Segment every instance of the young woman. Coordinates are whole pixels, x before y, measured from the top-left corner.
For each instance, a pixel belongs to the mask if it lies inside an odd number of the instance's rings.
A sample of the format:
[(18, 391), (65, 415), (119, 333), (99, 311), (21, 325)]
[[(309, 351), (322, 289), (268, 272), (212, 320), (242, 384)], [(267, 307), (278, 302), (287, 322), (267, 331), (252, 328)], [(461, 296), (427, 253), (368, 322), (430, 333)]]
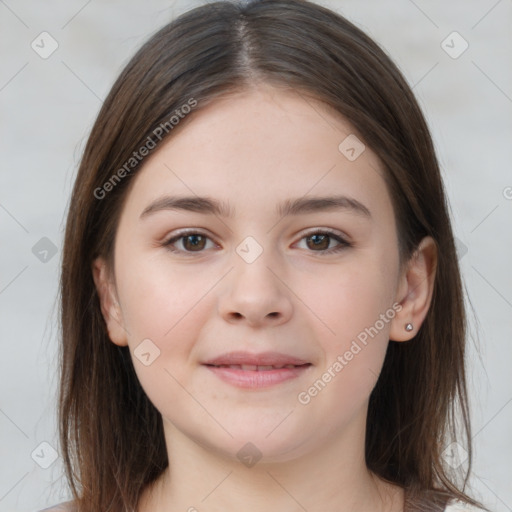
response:
[[(372, 40), (340, 15), (305, 0), (264, 0), (239, 3), (218, 1), (187, 12), (157, 32), (128, 63), (105, 101), (88, 140), (74, 188), (67, 221), (62, 270), (62, 371), (59, 406), (61, 445), (73, 500), (53, 509), (85, 512), (244, 511), (364, 511), (380, 512), (472, 510), (483, 506), (465, 493), (471, 464), (470, 426), (464, 364), (466, 323), (460, 275), (444, 190), (429, 131), (413, 94), (394, 64)], [(462, 423), (465, 442), (456, 437), (456, 419)], [(462, 481), (452, 468), (465, 469)]]

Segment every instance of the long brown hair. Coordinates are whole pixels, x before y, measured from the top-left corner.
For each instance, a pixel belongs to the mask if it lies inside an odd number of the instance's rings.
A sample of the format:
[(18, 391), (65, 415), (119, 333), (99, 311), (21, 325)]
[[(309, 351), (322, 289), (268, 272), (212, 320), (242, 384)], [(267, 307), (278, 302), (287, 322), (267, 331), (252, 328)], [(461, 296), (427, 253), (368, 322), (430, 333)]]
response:
[[(394, 64), (376, 43), (342, 16), (306, 0), (263, 0), (242, 3), (216, 2), (190, 10), (165, 26), (148, 40), (125, 67), (106, 98), (88, 139), (72, 194), (66, 226), (60, 287), (62, 340), (59, 415), (59, 432), (66, 473), (78, 512), (134, 511), (143, 490), (157, 479), (168, 465), (161, 415), (146, 396), (136, 377), (128, 347), (119, 347), (109, 340), (92, 275), (91, 262), (101, 254), (112, 266), (114, 242), (122, 204), (141, 164), (131, 160), (134, 152), (152, 140), (158, 145), (173, 134), (170, 118), (185, 105), (196, 105), (181, 124), (190, 122), (201, 108), (218, 98), (245, 89), (258, 80), (292, 89), (326, 104), (349, 121), (360, 138), (376, 153), (382, 162), (397, 221), (400, 261), (408, 261), (423, 236), (431, 236), (438, 245), (438, 259), (431, 307), (416, 337), (408, 343), (389, 343), (382, 371), (370, 398), (367, 421), (366, 464), (375, 474), (406, 489), (408, 510), (442, 510), (447, 499), (456, 498), (478, 506), (482, 505), (465, 494), (471, 466), (471, 433), (465, 371), (466, 318), (461, 279), (442, 181), (429, 130), (411, 90)], [(456, 475), (442, 458), (443, 449), (460, 435), (455, 424), (460, 417), (468, 458), (464, 475)]]

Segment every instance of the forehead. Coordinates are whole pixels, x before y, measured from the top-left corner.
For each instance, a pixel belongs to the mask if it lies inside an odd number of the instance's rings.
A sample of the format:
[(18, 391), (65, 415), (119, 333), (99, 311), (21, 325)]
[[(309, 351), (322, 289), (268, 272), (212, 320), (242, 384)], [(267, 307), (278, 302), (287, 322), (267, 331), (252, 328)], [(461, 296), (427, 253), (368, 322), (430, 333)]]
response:
[[(217, 100), (197, 111), (150, 156), (146, 158), (135, 179), (128, 202), (142, 212), (149, 201), (164, 193), (215, 197), (230, 206), (235, 217), (243, 215), (246, 208), (253, 214), (258, 210), (273, 208), (275, 204), (287, 199), (308, 195), (323, 195), (342, 194), (354, 197), (363, 203), (370, 203), (380, 211), (391, 208), (380, 161), (367, 146), (356, 159), (347, 158), (346, 147), (351, 146), (359, 153), (363, 148), (350, 124), (323, 104), (298, 91), (290, 89), (277, 89), (267, 84)], [(354, 152), (347, 155), (353, 157)]]

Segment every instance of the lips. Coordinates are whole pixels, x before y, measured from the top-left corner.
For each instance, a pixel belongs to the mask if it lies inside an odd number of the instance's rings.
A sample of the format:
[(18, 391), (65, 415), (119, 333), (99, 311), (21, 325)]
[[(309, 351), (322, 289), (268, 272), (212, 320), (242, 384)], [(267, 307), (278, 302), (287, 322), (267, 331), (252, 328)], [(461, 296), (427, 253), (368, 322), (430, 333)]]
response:
[(226, 367), (248, 371), (266, 371), (283, 368), (292, 368), (312, 364), (307, 361), (290, 355), (276, 352), (265, 352), (257, 354), (252, 354), (248, 352), (239, 351), (237, 352), (232, 352), (218, 356), (203, 363), (204, 365), (219, 367)]
[(286, 354), (275, 352), (265, 352), (257, 354), (241, 351), (227, 353), (206, 361), (202, 365), (212, 374), (226, 383), (245, 390), (264, 390), (270, 387), (301, 377), (308, 373), (312, 364), (306, 360)]
[(298, 366), (304, 366), (302, 365), (295, 365), (291, 364), (285, 365), (252, 365), (248, 364), (236, 365), (228, 365), (225, 364), (221, 365), (211, 365), (219, 368), (224, 368), (239, 369), (245, 371), (266, 371), (284, 368), (294, 368)]

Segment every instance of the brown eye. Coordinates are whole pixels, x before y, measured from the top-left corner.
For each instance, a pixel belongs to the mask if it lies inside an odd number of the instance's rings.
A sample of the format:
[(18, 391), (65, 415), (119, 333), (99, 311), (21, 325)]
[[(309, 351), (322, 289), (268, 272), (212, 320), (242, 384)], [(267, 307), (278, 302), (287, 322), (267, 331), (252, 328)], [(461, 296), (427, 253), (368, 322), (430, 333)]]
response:
[(191, 235), (187, 235), (183, 237), (183, 247), (187, 250), (198, 251), (204, 248), (206, 239), (203, 235), (193, 234)]
[[(190, 232), (188, 233), (182, 233), (175, 236), (162, 244), (164, 246), (169, 250), (173, 252), (180, 252), (184, 253), (201, 252), (205, 249), (206, 244), (209, 239), (206, 235), (196, 232)], [(176, 242), (181, 242), (181, 247), (175, 247)]]
[[(340, 236), (330, 231), (322, 231), (318, 230), (305, 236), (300, 240), (306, 240), (306, 245), (312, 252), (316, 252), (320, 255), (327, 255), (338, 252), (352, 245)], [(331, 248), (329, 248), (330, 243), (333, 239), (338, 242), (338, 245)]]
[(311, 240), (312, 242), (311, 244), (307, 244), (309, 248), (325, 250), (329, 248), (330, 236), (325, 234), (314, 234), (307, 237), (306, 236), (306, 240)]

